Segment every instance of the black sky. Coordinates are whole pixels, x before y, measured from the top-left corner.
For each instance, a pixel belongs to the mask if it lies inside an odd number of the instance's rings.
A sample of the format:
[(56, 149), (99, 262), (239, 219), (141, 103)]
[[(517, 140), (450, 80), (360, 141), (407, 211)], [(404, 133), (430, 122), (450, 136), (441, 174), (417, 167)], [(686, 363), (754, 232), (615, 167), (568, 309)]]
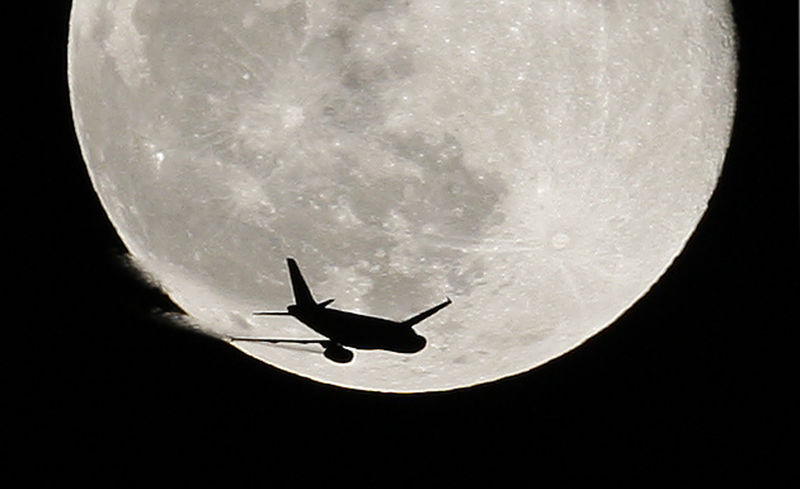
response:
[[(788, 400), (797, 343), (792, 341), (798, 322), (798, 100), (797, 3), (734, 1), (740, 46), (738, 104), (731, 144), (722, 175), (707, 212), (683, 253), (653, 289), (618, 321), (578, 349), (531, 372), (483, 386), (433, 395), (386, 395), (345, 390), (290, 375), (249, 358), (225, 344), (178, 327), (151, 314), (154, 309), (170, 310), (170, 302), (119, 265), (124, 250), (92, 190), (74, 135), (68, 103), (65, 54), (68, 1), (38, 7), (34, 27), (13, 57), (24, 69), (25, 97), (13, 101), (32, 120), (20, 127), (20, 139), (8, 165), (24, 174), (7, 182), (8, 214), (22, 229), (6, 237), (14, 249), (9, 270), (15, 290), (6, 307), (18, 313), (5, 326), (15, 339), (4, 342), (12, 360), (10, 390), (15, 423), (24, 426), (23, 459), (51, 461), (71, 452), (125, 469), (133, 458), (113, 455), (113, 450), (180, 451), (188, 444), (229, 453), (248, 453), (241, 440), (265, 440), (257, 452), (267, 469), (297, 457), (337, 473), (374, 476), (403, 456), (414, 469), (395, 476), (413, 483), (417, 474), (465, 473), (464, 464), (445, 460), (504, 460), (520, 471), (544, 456), (569, 461), (610, 456), (626, 475), (636, 467), (651, 468), (653, 474), (770, 474), (786, 460), (777, 442), (790, 437), (788, 418), (798, 406)], [(74, 465), (66, 472), (84, 474)]]

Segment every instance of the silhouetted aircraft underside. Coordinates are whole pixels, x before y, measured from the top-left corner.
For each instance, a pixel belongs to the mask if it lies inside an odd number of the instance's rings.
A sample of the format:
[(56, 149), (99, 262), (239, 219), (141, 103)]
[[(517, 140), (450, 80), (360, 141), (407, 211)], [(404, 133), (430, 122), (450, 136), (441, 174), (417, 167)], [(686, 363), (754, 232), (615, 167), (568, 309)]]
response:
[(337, 363), (348, 363), (353, 359), (354, 353), (346, 348), (373, 350), (377, 349), (409, 354), (421, 351), (426, 346), (427, 340), (413, 330), (413, 326), (426, 319), (453, 302), (449, 299), (404, 321), (397, 321), (328, 308), (334, 299), (330, 299), (317, 303), (314, 299), (294, 259), (286, 258), (295, 300), (295, 304), (288, 306), (286, 311), (274, 311), (254, 312), (253, 315), (269, 315), (292, 316), (316, 332), (324, 336), (324, 339), (291, 339), (244, 337), (230, 337), (230, 341), (244, 341), (270, 343), (320, 344), (323, 348), (325, 357)]

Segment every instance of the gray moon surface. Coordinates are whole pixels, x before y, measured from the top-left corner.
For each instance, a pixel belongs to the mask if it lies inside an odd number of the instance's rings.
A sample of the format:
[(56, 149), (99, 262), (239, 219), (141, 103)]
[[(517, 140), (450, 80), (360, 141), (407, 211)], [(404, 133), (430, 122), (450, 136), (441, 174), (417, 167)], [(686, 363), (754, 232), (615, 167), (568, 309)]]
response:
[(319, 335), (290, 318), (252, 317), (252, 310), (282, 309), (293, 301), (284, 259), (296, 257), (318, 301), (334, 296), (340, 309), (401, 320), (451, 296), (453, 304), (414, 328), (429, 340), (427, 348), (413, 355), (357, 350), (354, 362), (343, 366), (326, 360), (315, 345), (234, 344), (243, 351), (274, 366), (319, 381), (352, 388), (396, 392), (446, 390), (491, 381), (531, 369), (569, 351), (615, 320), (654, 284), (683, 247), (702, 216), (721, 169), (733, 120), (736, 68), (734, 28), (729, 4), (721, 0), (512, 1), (464, 0), (75, 0), (70, 24), (69, 78), (76, 131), (96, 193), (133, 258), (207, 334), (318, 339)]

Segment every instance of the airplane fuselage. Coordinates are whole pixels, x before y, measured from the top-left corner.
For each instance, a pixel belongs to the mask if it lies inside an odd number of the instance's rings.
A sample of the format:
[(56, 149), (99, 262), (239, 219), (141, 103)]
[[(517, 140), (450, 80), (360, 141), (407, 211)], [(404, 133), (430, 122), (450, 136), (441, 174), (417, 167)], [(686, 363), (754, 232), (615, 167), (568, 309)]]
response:
[(426, 339), (411, 328), (386, 319), (361, 315), (322, 306), (302, 307), (294, 305), (288, 307), (288, 313), (318, 333), (341, 345), (359, 349), (379, 349), (403, 353), (415, 353), (422, 350), (426, 345)]

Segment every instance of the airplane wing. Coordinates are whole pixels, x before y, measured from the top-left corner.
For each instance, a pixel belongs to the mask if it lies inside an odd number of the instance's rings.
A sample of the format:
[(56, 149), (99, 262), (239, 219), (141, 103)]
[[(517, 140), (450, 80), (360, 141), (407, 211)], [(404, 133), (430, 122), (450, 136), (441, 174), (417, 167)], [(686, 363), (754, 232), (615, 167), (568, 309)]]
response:
[(447, 300), (439, 304), (400, 323), (402, 326), (406, 326), (411, 327), (429, 317), (445, 307), (452, 303), (451, 299), (448, 296)]
[(320, 344), (324, 346), (327, 343), (331, 343), (331, 340), (325, 339), (283, 339), (271, 338), (249, 337), (227, 337), (231, 341), (247, 341), (256, 342), (279, 343), (311, 344), (316, 343)]
[(228, 337), (229, 341), (249, 341), (253, 342), (282, 343), (307, 344), (318, 343), (325, 349), (323, 353), (326, 358), (338, 363), (346, 363), (351, 362), (354, 356), (353, 352), (343, 347), (339, 344), (329, 339), (285, 339), (269, 338), (247, 337)]

